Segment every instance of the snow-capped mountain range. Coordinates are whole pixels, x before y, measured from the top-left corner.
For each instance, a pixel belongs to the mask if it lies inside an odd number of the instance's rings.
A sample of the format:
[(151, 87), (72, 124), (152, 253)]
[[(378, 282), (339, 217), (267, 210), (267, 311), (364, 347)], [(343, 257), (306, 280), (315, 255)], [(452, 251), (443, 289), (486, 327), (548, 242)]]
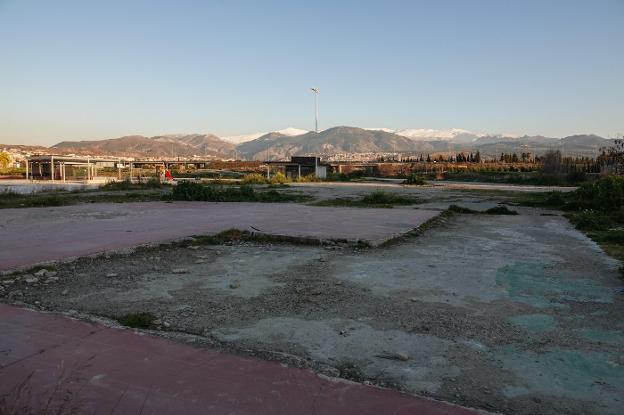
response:
[[(425, 128), (415, 129), (405, 129), (399, 130), (381, 127), (379, 128), (364, 128), (365, 130), (374, 131), (381, 131), (398, 135), (416, 141), (447, 141), (459, 143), (466, 143), (473, 142), (481, 137), (494, 136), (494, 134), (489, 134), (474, 132), (464, 129), (457, 128), (443, 129), (429, 129)], [(257, 139), (267, 134), (272, 133), (293, 137), (308, 133), (311, 131), (290, 127), (286, 129), (268, 132), (260, 132), (243, 135), (221, 137), (223, 140), (237, 145)], [(513, 135), (507, 134), (503, 135), (507, 137), (513, 137)]]

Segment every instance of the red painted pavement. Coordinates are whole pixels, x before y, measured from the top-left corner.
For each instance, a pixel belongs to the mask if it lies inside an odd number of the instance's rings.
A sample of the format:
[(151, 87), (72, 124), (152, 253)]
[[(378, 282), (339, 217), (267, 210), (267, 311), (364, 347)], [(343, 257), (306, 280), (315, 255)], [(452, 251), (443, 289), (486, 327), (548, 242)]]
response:
[(198, 348), (127, 330), (110, 328), (57, 315), (37, 312), (0, 303), (0, 397), (5, 395), (5, 408), (27, 407), (36, 411), (47, 406), (50, 413), (57, 413), (56, 409), (64, 403), (65, 413), (116, 414), (391, 414), (453, 415), (474, 414), (478, 412), (448, 404), (346, 381), (328, 379), (302, 369), (287, 368), (276, 363), (233, 355), (203, 348)]
[(232, 228), (251, 231), (255, 229), (268, 234), (319, 239), (344, 239), (352, 241), (367, 241), (373, 244), (378, 244), (409, 231), (438, 215), (439, 211), (408, 209), (370, 209), (317, 207), (293, 204), (181, 202), (145, 202), (141, 203), (125, 203), (81, 204), (72, 206), (41, 208), (3, 209), (0, 215), (0, 233), (10, 236), (0, 238), (0, 271), (109, 251), (131, 248), (141, 244), (164, 242), (192, 235), (217, 233)]

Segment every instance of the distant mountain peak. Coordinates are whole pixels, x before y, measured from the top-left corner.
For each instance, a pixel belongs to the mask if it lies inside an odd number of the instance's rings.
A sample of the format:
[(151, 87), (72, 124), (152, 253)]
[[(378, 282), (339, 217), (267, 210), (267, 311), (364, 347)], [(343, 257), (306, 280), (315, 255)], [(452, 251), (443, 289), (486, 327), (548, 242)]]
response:
[(459, 128), (441, 129), (432, 129), (426, 128), (408, 129), (396, 130), (388, 128), (365, 128), (365, 130), (380, 131), (391, 133), (417, 141), (456, 141), (467, 142), (474, 141), (478, 138), (486, 135), (487, 134), (477, 133), (464, 129)]
[(309, 132), (308, 130), (299, 129), (292, 127), (288, 127), (281, 130), (266, 132), (260, 132), (243, 135), (231, 136), (222, 137), (222, 139), (228, 142), (235, 144), (240, 144), (258, 139), (259, 138), (268, 134), (275, 133), (285, 136), (296, 136), (305, 134)]

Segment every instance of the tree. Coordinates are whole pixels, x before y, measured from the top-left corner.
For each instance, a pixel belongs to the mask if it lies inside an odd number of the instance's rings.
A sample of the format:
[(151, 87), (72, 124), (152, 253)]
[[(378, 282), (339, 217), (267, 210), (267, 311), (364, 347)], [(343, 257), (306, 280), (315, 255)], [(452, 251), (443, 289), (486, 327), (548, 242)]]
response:
[(614, 170), (615, 174), (624, 174), (624, 138), (618, 138), (614, 140), (614, 144), (609, 148), (607, 150), (606, 154), (606, 158), (607, 164), (612, 165)]
[(542, 158), (542, 171), (546, 173), (556, 173), (561, 171), (562, 167), (562, 156), (560, 150), (548, 150)]
[(9, 155), (5, 152), (0, 152), (0, 168), (7, 168), (10, 163), (11, 163), (11, 159)]

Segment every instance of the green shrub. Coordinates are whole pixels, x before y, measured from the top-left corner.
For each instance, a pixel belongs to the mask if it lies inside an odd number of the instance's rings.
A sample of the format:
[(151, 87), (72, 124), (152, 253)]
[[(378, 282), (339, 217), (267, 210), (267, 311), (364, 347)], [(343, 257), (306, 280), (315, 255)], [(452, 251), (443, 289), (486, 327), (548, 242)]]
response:
[(195, 201), (226, 202), (281, 202), (302, 201), (306, 199), (306, 196), (282, 193), (275, 190), (263, 191), (255, 191), (250, 185), (241, 185), (240, 187), (230, 186), (225, 187), (221, 186), (213, 186), (192, 182), (182, 182), (173, 188), (172, 194), (167, 197), (172, 200)]
[(423, 185), (425, 184), (425, 180), (420, 176), (414, 175), (416, 174), (412, 174), (406, 178), (403, 182), (403, 184), (408, 185)]
[(276, 172), (271, 178), (270, 183), (273, 184), (278, 184), (282, 185), (288, 182), (289, 181), (287, 177), (282, 173), (280, 172)]
[(617, 209), (624, 206), (624, 177), (620, 176), (607, 176), (590, 183), (585, 183), (579, 187), (576, 191), (571, 194), (571, 201), (580, 207), (606, 211)]
[(566, 217), (574, 224), (577, 229), (584, 230), (608, 230), (614, 223), (610, 216), (606, 215), (599, 211), (591, 209), (586, 209), (566, 214)]
[(242, 184), (266, 184), (267, 180), (265, 176), (261, 174), (257, 173), (252, 173), (244, 176), (242, 180)]

